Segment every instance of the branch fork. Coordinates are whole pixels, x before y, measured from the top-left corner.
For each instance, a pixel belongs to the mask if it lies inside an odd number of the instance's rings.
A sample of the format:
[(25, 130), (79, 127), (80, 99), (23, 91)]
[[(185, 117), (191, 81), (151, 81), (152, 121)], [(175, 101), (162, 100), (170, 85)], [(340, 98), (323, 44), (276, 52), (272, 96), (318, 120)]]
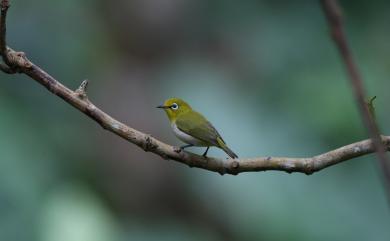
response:
[(81, 99), (86, 100), (88, 99), (87, 94), (87, 88), (89, 83), (88, 80), (86, 80), (82, 81), (82, 82), (78, 88), (78, 89), (75, 90), (75, 94)]
[(2, 1), (1, 2), (1, 11), (7, 11), (10, 6), (9, 1), (8, 0), (4, 0)]
[(12, 69), (14, 69), (18, 72), (22, 72), (21, 71), (20, 69), (25, 68), (31, 68), (32, 64), (28, 59), (26, 56), (27, 55), (23, 52), (19, 52), (15, 51), (8, 47), (7, 46), (5, 55), (8, 63), (7, 65)]

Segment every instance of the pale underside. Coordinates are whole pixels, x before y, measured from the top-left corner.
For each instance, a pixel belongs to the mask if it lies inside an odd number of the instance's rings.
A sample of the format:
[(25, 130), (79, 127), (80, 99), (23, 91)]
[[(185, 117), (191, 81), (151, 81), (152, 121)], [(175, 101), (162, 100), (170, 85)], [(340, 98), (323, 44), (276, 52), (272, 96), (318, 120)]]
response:
[(201, 140), (200, 140), (189, 135), (182, 131), (177, 127), (175, 123), (172, 124), (172, 128), (173, 130), (175, 135), (182, 141), (188, 144), (191, 144), (195, 146), (211, 146), (209, 145)]

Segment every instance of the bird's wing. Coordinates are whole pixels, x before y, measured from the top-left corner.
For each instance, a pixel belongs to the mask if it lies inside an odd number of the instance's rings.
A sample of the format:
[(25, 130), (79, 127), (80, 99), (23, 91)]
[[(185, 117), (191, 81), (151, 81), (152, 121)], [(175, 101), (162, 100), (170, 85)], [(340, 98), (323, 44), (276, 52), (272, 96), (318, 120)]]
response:
[(224, 142), (218, 132), (210, 122), (198, 112), (192, 111), (193, 112), (184, 113), (179, 116), (176, 121), (176, 125), (179, 129), (187, 134), (192, 136), (205, 142), (210, 145), (219, 146), (218, 138)]

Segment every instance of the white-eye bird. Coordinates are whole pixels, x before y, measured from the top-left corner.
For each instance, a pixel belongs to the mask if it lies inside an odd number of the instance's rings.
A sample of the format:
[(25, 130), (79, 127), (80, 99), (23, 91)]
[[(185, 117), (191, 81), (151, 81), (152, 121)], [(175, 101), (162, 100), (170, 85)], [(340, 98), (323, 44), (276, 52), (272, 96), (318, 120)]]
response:
[(217, 147), (223, 150), (232, 158), (239, 158), (232, 150), (228, 148), (225, 142), (221, 136), (211, 123), (201, 114), (193, 110), (189, 104), (182, 100), (178, 98), (171, 98), (166, 100), (163, 105), (158, 106), (157, 108), (163, 108), (168, 116), (172, 128), (175, 134), (179, 139), (188, 144), (181, 147), (183, 149), (188, 147), (195, 146), (207, 147), (206, 151), (204, 152), (203, 156), (206, 157), (208, 151), (211, 146)]

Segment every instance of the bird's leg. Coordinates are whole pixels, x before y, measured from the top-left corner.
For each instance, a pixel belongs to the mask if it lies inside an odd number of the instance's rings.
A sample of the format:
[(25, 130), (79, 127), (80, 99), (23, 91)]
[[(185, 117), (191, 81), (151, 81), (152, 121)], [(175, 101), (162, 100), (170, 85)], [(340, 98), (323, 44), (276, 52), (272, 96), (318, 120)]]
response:
[(184, 150), (186, 148), (194, 146), (192, 145), (194, 144), (190, 144), (186, 145), (180, 146), (180, 149)]
[(207, 158), (207, 153), (210, 147), (206, 147), (208, 148), (206, 150), (202, 156), (206, 158)]
[(189, 145), (184, 145), (179, 147), (175, 147), (174, 151), (178, 153), (179, 153), (185, 149), (186, 148), (191, 147), (194, 145), (192, 144), (187, 144)]

